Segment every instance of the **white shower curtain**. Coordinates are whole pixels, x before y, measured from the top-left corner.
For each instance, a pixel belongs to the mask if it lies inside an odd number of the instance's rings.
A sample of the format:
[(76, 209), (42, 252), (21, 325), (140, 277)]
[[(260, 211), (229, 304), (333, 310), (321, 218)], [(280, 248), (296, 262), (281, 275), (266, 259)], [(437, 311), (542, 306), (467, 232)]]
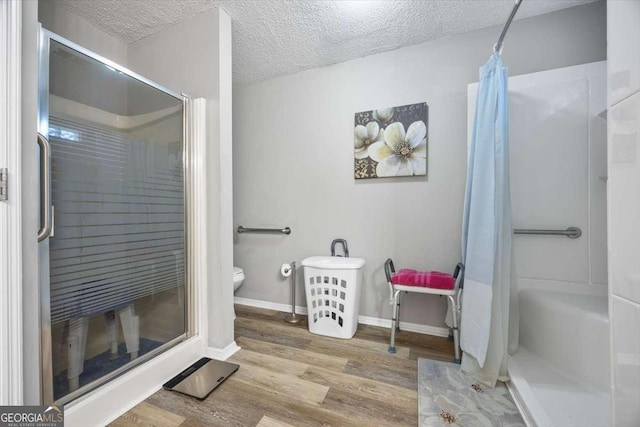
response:
[[(469, 161), (463, 220), (462, 241), (462, 255), (465, 266), (465, 277), (462, 306), (461, 327), (462, 369), (483, 383), (493, 387), (497, 380), (506, 380), (509, 336), (509, 317), (511, 301), (515, 293), (515, 282), (512, 278), (512, 231), (509, 186), (508, 111), (507, 68), (503, 66), (500, 54), (496, 52), (481, 69)], [(517, 323), (512, 326), (517, 334)]]

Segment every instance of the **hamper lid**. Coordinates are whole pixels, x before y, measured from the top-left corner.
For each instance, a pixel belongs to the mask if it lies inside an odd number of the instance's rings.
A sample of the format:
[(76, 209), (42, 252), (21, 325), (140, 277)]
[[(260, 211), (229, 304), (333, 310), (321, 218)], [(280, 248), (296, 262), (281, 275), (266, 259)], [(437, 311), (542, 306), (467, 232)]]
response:
[(364, 266), (365, 260), (361, 258), (338, 257), (324, 256), (313, 256), (305, 259), (301, 261), (302, 266), (327, 269), (358, 269)]

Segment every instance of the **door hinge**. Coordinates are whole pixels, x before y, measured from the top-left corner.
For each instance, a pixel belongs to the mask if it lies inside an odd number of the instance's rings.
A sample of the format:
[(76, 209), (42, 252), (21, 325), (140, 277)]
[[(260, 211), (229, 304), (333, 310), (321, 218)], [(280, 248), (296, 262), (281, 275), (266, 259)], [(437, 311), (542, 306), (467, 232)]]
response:
[(8, 172), (7, 168), (0, 168), (0, 201), (7, 201), (8, 199)]

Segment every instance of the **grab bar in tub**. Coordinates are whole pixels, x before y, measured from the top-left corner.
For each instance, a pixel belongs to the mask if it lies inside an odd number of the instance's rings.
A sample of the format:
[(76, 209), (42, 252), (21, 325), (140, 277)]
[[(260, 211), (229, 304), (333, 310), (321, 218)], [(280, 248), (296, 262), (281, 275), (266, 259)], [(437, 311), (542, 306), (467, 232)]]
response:
[(273, 233), (284, 234), (288, 235), (291, 234), (291, 227), (286, 227), (281, 229), (277, 228), (246, 228), (241, 225), (237, 229), (237, 233)]
[(535, 229), (514, 229), (514, 234), (539, 235), (558, 235), (565, 236), (572, 239), (576, 239), (582, 236), (582, 230), (578, 227), (569, 227), (565, 230), (557, 230)]

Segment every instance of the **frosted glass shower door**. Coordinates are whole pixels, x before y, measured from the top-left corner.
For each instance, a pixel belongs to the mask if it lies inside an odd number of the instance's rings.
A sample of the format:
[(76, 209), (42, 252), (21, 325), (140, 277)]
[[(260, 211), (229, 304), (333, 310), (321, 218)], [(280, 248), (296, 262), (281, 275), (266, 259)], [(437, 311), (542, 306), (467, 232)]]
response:
[[(52, 225), (50, 234), (41, 236), (39, 261), (42, 298), (43, 401), (66, 403), (181, 341), (187, 336), (187, 287), (185, 254), (185, 190), (183, 121), (184, 105), (183, 98), (46, 31), (42, 31), (40, 58), (40, 142), (44, 150), (47, 140), (50, 151), (50, 173), (41, 170), (42, 193), (51, 188), (51, 208), (43, 197), (41, 210), (46, 214), (51, 209)], [(41, 151), (41, 163), (46, 163), (46, 151)]]

